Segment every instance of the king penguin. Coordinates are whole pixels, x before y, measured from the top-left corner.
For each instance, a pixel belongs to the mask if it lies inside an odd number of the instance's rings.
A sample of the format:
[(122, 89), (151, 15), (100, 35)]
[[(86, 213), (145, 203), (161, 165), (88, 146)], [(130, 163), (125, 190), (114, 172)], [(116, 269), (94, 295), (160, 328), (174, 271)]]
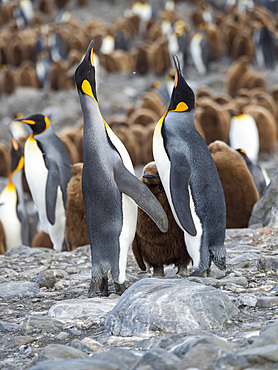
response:
[(99, 289), (102, 295), (108, 294), (108, 274), (110, 270), (117, 294), (121, 294), (125, 289), (125, 271), (128, 249), (132, 242), (135, 234), (137, 218), (137, 203), (157, 224), (161, 231), (166, 232), (168, 228), (168, 222), (166, 214), (158, 201), (147, 187), (135, 176), (131, 160), (125, 147), (104, 120), (101, 114), (96, 94), (95, 81), (95, 70), (93, 58), (94, 39), (89, 45), (86, 54), (75, 72), (75, 80), (84, 119), (84, 131), (83, 135), (84, 159), (82, 178), (82, 189), (85, 207), (92, 260), (92, 275), (89, 296), (95, 295)]
[(21, 214), (18, 208), (18, 194), (15, 186), (12, 180), (12, 178), (16, 173), (22, 169), (24, 164), (24, 160), (21, 152), (14, 138), (12, 138), (11, 157), (12, 158), (8, 184), (6, 186), (3, 190), (0, 195), (0, 219), (2, 223), (5, 233), (6, 239), (6, 246), (7, 250), (17, 246), (22, 245), (22, 233)]
[(67, 200), (67, 184), (72, 176), (70, 159), (64, 145), (54, 132), (50, 124), (49, 118), (40, 114), (36, 114), (17, 120), (30, 126), (32, 130), (32, 132), (25, 144), (24, 150), (26, 179), (30, 189), (34, 203), (38, 212), (41, 225), (44, 231), (49, 234), (52, 241), (54, 250), (59, 251), (66, 250), (65, 235), (65, 212)]
[(209, 268), (212, 260), (220, 270), (225, 268), (226, 251), (224, 245), (226, 222), (226, 210), (224, 193), (215, 164), (204, 141), (194, 126), (195, 106), (195, 97), (193, 92), (186, 82), (182, 74), (178, 57), (174, 54), (173, 58), (175, 67), (175, 80), (170, 103), (167, 111), (158, 122), (155, 129), (153, 139), (153, 153), (160, 177), (168, 199), (174, 218), (183, 231), (188, 252), (193, 261), (193, 275), (205, 274)]

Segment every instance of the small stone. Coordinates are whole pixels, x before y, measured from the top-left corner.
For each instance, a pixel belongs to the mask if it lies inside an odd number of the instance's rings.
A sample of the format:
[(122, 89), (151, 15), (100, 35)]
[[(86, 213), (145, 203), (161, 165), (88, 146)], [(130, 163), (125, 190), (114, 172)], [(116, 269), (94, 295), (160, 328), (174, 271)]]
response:
[(65, 340), (69, 338), (70, 334), (66, 332), (60, 332), (56, 337), (56, 339), (61, 340)]
[(259, 298), (256, 303), (256, 306), (260, 308), (269, 308), (273, 307), (278, 306), (278, 297), (262, 297), (264, 298)]
[(24, 345), (34, 342), (36, 339), (34, 337), (26, 335), (27, 336), (17, 336), (11, 339), (11, 342), (14, 346), (19, 347), (23, 346)]
[(81, 351), (76, 349), (69, 346), (58, 344), (50, 344), (42, 349), (40, 352), (36, 362), (46, 361), (52, 359), (50, 360), (71, 359), (85, 359), (89, 358), (89, 356)]
[(45, 287), (49, 289), (53, 288), (56, 282), (69, 276), (65, 271), (61, 270), (56, 270), (52, 269), (54, 270), (47, 270), (43, 271), (35, 278), (32, 280), (35, 281), (41, 287)]
[(213, 365), (217, 358), (218, 358), (224, 353), (223, 349), (209, 344), (199, 344), (189, 350), (182, 359), (180, 365), (178, 369), (180, 370), (189, 369), (193, 369), (193, 368), (205, 370), (214, 368)]
[(0, 297), (7, 299), (10, 298), (17, 297), (18, 299), (32, 296), (39, 292), (39, 288), (38, 284), (32, 282), (24, 281), (16, 281), (12, 282), (4, 283), (0, 284)]
[(96, 354), (93, 358), (97, 361), (103, 362), (106, 363), (116, 363), (119, 367), (121, 369), (135, 369), (137, 364), (140, 359), (142, 355), (142, 354), (137, 351), (132, 350), (123, 348), (115, 348), (117, 349), (113, 349)]
[(259, 258), (258, 263), (258, 269), (269, 272), (267, 271), (275, 271), (275, 273), (278, 269), (278, 257), (267, 256), (263, 256)]
[(2, 321), (0, 321), (0, 331), (8, 331), (12, 332), (17, 331), (22, 327), (20, 326), (22, 325), (13, 323)]
[(72, 345), (70, 346), (81, 351), (89, 355), (93, 354), (94, 352), (91, 348), (86, 345), (79, 340), (78, 339), (74, 339), (74, 341), (73, 339), (70, 345)]
[(257, 303), (258, 297), (259, 296), (255, 293), (245, 293), (247, 294), (242, 294), (236, 299), (235, 304), (237, 307), (244, 306), (255, 307)]
[(163, 349), (159, 348), (153, 348), (148, 352), (144, 355), (142, 357), (139, 361), (134, 369), (140, 369), (144, 368), (149, 365), (151, 369), (158, 370), (167, 370), (169, 369), (174, 370), (179, 368), (180, 360), (177, 356)]
[(86, 337), (81, 340), (81, 343), (88, 347), (92, 350), (97, 353), (101, 352), (105, 350), (105, 348), (102, 344), (91, 338), (87, 337)]
[(48, 315), (59, 320), (63, 322), (69, 322), (73, 321), (81, 325), (89, 318), (91, 318), (95, 321), (105, 317), (107, 313), (113, 309), (117, 302), (116, 300), (111, 300), (107, 298), (100, 298), (97, 297), (89, 299), (79, 299), (65, 300), (57, 303), (49, 309)]

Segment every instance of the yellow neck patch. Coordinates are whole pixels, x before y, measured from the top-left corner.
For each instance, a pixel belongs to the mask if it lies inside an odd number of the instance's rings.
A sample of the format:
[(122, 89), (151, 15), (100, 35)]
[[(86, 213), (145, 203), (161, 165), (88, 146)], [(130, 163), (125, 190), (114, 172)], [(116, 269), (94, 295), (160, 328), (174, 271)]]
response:
[(23, 168), (24, 164), (24, 157), (22, 156), (19, 161), (17, 168), (12, 172), (12, 176), (14, 174)]
[(49, 118), (45, 116), (44, 118), (46, 126), (45, 130), (43, 131), (47, 130), (48, 126), (49, 128), (50, 122)]
[(188, 110), (189, 109), (186, 103), (182, 102), (180, 102), (176, 107), (174, 110), (168, 111), (171, 112), (183, 112)]
[(15, 191), (15, 187), (13, 183), (12, 184), (12, 180), (11, 178), (12, 174), (10, 172), (9, 177), (9, 181), (6, 187), (8, 189), (6, 190)]
[(91, 86), (88, 80), (84, 80), (82, 83), (81, 88), (84, 93), (89, 96), (92, 97), (94, 101), (98, 104), (98, 103), (95, 98), (93, 94)]

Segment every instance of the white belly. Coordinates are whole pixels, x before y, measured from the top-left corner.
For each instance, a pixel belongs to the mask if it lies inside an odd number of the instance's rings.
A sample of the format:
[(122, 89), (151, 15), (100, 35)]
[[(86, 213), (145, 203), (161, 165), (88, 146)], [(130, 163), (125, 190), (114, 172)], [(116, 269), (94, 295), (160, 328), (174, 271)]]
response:
[(230, 145), (232, 149), (243, 149), (251, 160), (256, 162), (258, 157), (259, 147), (259, 136), (257, 127), (256, 123), (254, 119), (251, 115), (247, 114), (243, 114), (236, 117), (231, 118), (230, 134), (229, 132)]
[(17, 201), (17, 197), (14, 185), (10, 184), (5, 187), (0, 195), (0, 219), (3, 225), (5, 232), (6, 237), (7, 249), (9, 249), (17, 246), (22, 245), (21, 228), (21, 224), (17, 216), (16, 209)]
[(64, 239), (65, 221), (65, 212), (63, 204), (61, 188), (58, 188), (55, 212), (55, 223), (53, 226), (48, 220), (46, 210), (46, 184), (48, 172), (47, 168), (46, 168), (42, 153), (38, 147), (37, 142), (33, 139), (28, 139), (25, 145), (25, 167), (26, 177), (32, 196), (36, 208), (38, 212), (41, 225), (44, 231), (49, 234), (55, 250), (60, 251), (62, 250), (62, 244)]
[(195, 211), (193, 200), (191, 194), (191, 190), (189, 186), (190, 202), (190, 207), (192, 216), (197, 233), (197, 236), (192, 236), (185, 231), (180, 222), (177, 215), (172, 201), (170, 189), (170, 175), (171, 163), (164, 148), (163, 141), (161, 134), (161, 130), (158, 123), (154, 131), (153, 143), (153, 153), (156, 165), (170, 206), (174, 217), (179, 227), (183, 230), (184, 234), (185, 241), (187, 248), (189, 254), (192, 259), (194, 268), (198, 268), (200, 261), (200, 251), (202, 232), (202, 228), (200, 220)]
[(119, 284), (122, 284), (125, 280), (125, 275), (128, 249), (132, 242), (134, 238), (136, 229), (137, 221), (137, 213), (138, 209), (136, 204), (131, 198), (124, 194), (122, 194), (123, 221), (122, 231), (120, 235), (120, 244), (119, 267)]
[(201, 48), (200, 44), (202, 36), (198, 33), (194, 35), (190, 43), (190, 50), (192, 59), (195, 66), (198, 71), (201, 75), (204, 75), (206, 72), (206, 68), (203, 62), (202, 57)]

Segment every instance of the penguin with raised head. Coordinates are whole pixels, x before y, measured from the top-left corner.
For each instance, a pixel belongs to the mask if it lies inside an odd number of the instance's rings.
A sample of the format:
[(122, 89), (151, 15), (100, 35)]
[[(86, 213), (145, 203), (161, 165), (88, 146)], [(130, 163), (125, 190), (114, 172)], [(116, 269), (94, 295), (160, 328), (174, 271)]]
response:
[(159, 175), (166, 193), (172, 212), (177, 223), (184, 232), (184, 237), (188, 252), (193, 261), (194, 275), (199, 275), (208, 270), (212, 260), (220, 270), (225, 268), (225, 259), (226, 253), (224, 245), (226, 222), (226, 210), (224, 193), (216, 167), (206, 144), (194, 126), (195, 106), (195, 97), (193, 92), (186, 82), (182, 74), (178, 57), (175, 54), (173, 58), (175, 66), (175, 80), (170, 103), (167, 111), (157, 123), (153, 138), (153, 152)]
[(86, 53), (82, 61), (76, 70), (75, 75), (76, 86), (79, 96), (84, 119), (84, 133), (83, 137), (84, 155), (84, 161), (82, 179), (82, 186), (92, 258), (92, 275), (89, 295), (95, 295), (99, 288), (101, 294), (108, 294), (108, 273), (110, 269), (117, 294), (121, 294), (125, 288), (125, 271), (128, 249), (131, 244), (135, 234), (137, 218), (137, 205), (148, 213), (162, 231), (166, 232), (168, 227), (167, 217), (159, 202), (145, 185), (135, 176), (131, 160), (125, 147), (104, 120), (101, 114), (96, 94), (95, 81), (95, 70), (93, 58), (94, 39), (89, 45)]
[(65, 235), (65, 212), (67, 200), (67, 185), (72, 175), (70, 168), (71, 162), (65, 147), (52, 129), (49, 118), (41, 114), (35, 114), (26, 118), (16, 119), (19, 121), (28, 125), (32, 129), (32, 133), (26, 142), (24, 150), (26, 178), (30, 189), (33, 200), (38, 212), (41, 225), (44, 231), (50, 235), (55, 250), (59, 251), (66, 250)]
[(22, 230), (21, 219), (22, 213), (19, 212), (18, 207), (18, 194), (15, 186), (12, 180), (13, 175), (22, 169), (24, 164), (24, 160), (20, 149), (12, 137), (11, 158), (11, 167), (9, 175), (9, 179), (8, 183), (1, 193), (0, 196), (0, 219), (2, 223), (5, 233), (6, 241), (6, 246), (7, 250), (17, 246), (22, 245)]

